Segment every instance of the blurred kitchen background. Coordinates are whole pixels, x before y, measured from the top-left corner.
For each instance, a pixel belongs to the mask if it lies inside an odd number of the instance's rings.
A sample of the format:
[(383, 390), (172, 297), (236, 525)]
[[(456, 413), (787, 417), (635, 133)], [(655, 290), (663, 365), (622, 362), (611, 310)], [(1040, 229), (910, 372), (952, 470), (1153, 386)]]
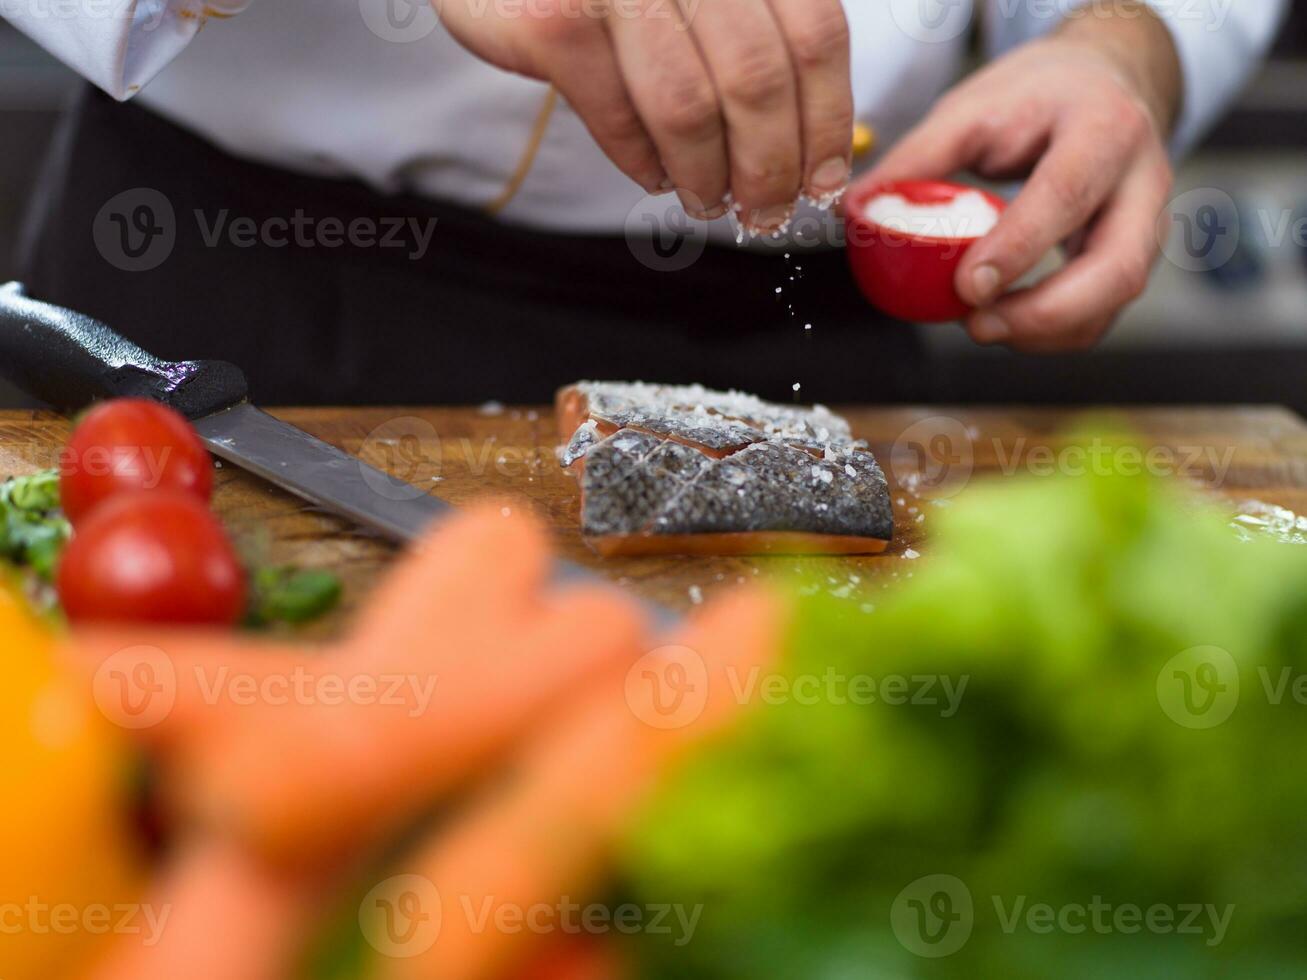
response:
[[(1307, 415), (1307, 5), (1296, 3), (1272, 59), (1237, 105), (1179, 172), (1176, 195), (1183, 194), (1172, 242), (1147, 295), (1129, 311), (1105, 344), (1092, 354), (1033, 359), (975, 347), (954, 327), (934, 327), (923, 330), (937, 354), (928, 399), (937, 402), (1226, 402), (1279, 402)], [(71, 73), (4, 22), (0, 23), (0, 282), (10, 278), (23, 212), (59, 111), (79, 82)], [(13, 392), (0, 387), (0, 405), (20, 403)]]

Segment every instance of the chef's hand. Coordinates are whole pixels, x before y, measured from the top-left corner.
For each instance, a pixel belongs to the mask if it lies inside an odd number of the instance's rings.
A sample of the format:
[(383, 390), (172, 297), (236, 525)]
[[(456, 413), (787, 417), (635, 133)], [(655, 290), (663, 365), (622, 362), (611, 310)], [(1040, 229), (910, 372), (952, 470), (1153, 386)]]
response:
[[(1091, 347), (1107, 330), (1123, 307), (1142, 294), (1159, 251), (1157, 225), (1173, 182), (1164, 140), (1178, 112), (1181, 88), (1180, 64), (1168, 30), (1156, 16), (1135, 4), (1120, 3), (1111, 15), (1100, 13), (1071, 20), (1051, 38), (1026, 45), (958, 86), (864, 178), (870, 183), (909, 178), (941, 178), (967, 168), (985, 177), (1006, 179), (1029, 174), (1029, 180), (992, 233), (973, 246), (958, 270), (958, 294), (979, 309), (968, 318), (967, 330), (978, 344), (1004, 343), (1027, 351), (1055, 351)], [(1005, 292), (1060, 242), (1069, 242), (1070, 262), (1033, 288)]]
[(448, 31), (474, 54), (500, 67), (552, 83), (584, 121), (600, 146), (621, 170), (651, 193), (675, 188), (690, 215), (706, 219), (724, 215), (726, 193), (731, 192), (747, 226), (760, 231), (776, 230), (788, 219), (801, 192), (818, 199), (843, 189), (850, 173), (853, 112), (848, 31), (841, 0), (671, 0), (545, 0), (506, 7), (483, 0), (431, 0)]

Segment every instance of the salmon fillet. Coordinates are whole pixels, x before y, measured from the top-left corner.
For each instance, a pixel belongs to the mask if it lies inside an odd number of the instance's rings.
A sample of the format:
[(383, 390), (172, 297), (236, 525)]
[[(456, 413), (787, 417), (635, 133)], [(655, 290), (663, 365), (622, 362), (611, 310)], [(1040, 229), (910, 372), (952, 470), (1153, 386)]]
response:
[(637, 383), (578, 382), (559, 391), (556, 406), (563, 446), (559, 452), (560, 463), (577, 475), (581, 490), (581, 529), (588, 542), (602, 555), (701, 554), (861, 554), (882, 552), (893, 535), (893, 516), (885, 475), (864, 442), (853, 439), (847, 421), (821, 406), (793, 407), (766, 402), (745, 393), (715, 391), (698, 386), (674, 386)]

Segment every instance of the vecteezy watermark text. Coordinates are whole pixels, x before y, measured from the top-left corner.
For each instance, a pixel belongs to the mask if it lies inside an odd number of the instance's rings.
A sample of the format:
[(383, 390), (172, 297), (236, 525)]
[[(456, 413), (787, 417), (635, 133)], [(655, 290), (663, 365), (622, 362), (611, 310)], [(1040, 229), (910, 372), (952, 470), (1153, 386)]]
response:
[[(438, 218), (397, 215), (342, 217), (309, 215), (300, 207), (287, 214), (255, 216), (233, 213), (231, 209), (206, 210), (197, 208), (190, 212), (202, 247), (323, 249), (402, 250), (408, 260), (419, 261), (429, 252)], [(103, 260), (122, 271), (145, 272), (161, 266), (171, 255), (177, 244), (181, 222), (168, 197), (155, 188), (137, 187), (116, 194), (99, 209), (92, 226), (92, 238)]]
[(261, 672), (242, 671), (227, 665), (192, 664), (189, 673), (179, 671), (173, 659), (159, 647), (142, 645), (123, 648), (103, 660), (94, 675), (92, 691), (100, 712), (119, 726), (130, 729), (144, 729), (161, 723), (170, 715), (183, 685), (191, 686), (201, 701), (209, 705), (224, 703), (239, 709), (260, 707), (311, 706), (335, 707), (345, 705), (372, 707), (400, 711), (413, 718), (426, 713), (433, 704), (438, 675), (407, 672), (340, 672), (299, 664), (280, 670)]
[(0, 902), (0, 935), (71, 935), (82, 933), (93, 935), (141, 935), (143, 946), (150, 947), (158, 943), (173, 907), (169, 904), (153, 905), (146, 903), (91, 903), (80, 905), (68, 902), (48, 902), (33, 894), (22, 901)]
[(231, 217), (228, 208), (209, 214), (197, 208), (194, 213), (202, 239), (208, 247), (217, 247), (224, 237), (235, 248), (251, 248), (260, 245), (273, 248), (282, 248), (292, 245), (298, 248), (339, 248), (347, 245), (356, 248), (408, 249), (407, 258), (419, 261), (427, 252), (436, 227), (437, 218), (420, 219), (412, 217), (357, 217), (347, 221), (336, 217), (314, 218), (297, 208), (290, 217), (268, 217), (259, 222), (248, 216)]

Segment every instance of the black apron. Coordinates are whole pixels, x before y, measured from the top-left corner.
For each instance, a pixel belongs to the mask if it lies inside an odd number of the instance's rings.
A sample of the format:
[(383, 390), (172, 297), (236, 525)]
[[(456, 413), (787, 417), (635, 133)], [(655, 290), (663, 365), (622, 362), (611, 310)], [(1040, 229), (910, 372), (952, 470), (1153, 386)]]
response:
[(314, 178), (238, 159), (140, 106), (121, 104), (87, 87), (60, 125), (27, 227), (19, 267), (32, 295), (97, 316), (157, 355), (172, 359), (221, 358), (246, 370), (255, 400), (267, 404), (410, 404), (547, 401), (557, 387), (581, 378), (692, 382), (745, 389), (772, 399), (832, 402), (902, 402), (926, 396), (923, 352), (914, 328), (879, 317), (855, 289), (841, 251), (801, 249), (789, 258), (664, 238), (632, 247), (625, 237), (562, 235), (522, 229), (458, 206), (415, 196), (379, 194), (353, 181)]

